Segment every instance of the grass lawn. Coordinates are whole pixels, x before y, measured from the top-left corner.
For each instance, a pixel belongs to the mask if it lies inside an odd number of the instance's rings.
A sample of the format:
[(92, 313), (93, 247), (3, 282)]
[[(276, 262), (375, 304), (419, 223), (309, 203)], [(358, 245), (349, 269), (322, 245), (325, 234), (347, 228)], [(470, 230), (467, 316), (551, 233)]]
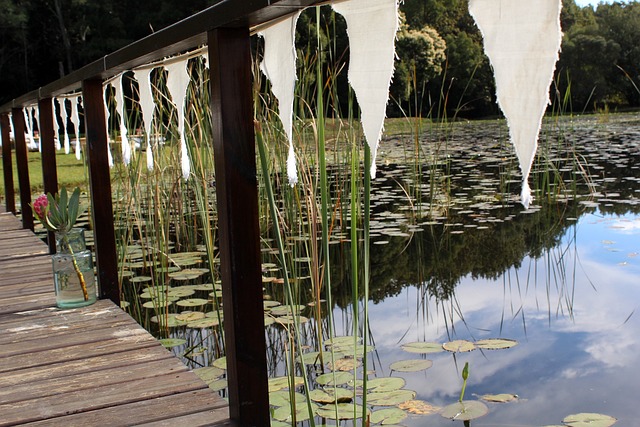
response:
[[(73, 153), (67, 155), (62, 151), (57, 151), (56, 156), (58, 181), (59, 187), (64, 186), (68, 188), (73, 188), (77, 186), (84, 190), (88, 187), (88, 176), (82, 160), (78, 161)], [(28, 152), (29, 175), (31, 190), (31, 194), (42, 193), (44, 188), (41, 161), (41, 154), (38, 152)], [(19, 209), (19, 188), (15, 150), (12, 150), (12, 161), (14, 185), (14, 189), (16, 196), (16, 205)], [(0, 199), (4, 204), (5, 189), (3, 164), (0, 160)]]

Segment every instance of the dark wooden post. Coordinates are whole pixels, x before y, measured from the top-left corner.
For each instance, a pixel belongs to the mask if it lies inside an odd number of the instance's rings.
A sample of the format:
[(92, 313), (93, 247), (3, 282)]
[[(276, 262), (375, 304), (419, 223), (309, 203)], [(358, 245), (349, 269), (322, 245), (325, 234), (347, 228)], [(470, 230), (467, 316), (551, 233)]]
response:
[(269, 412), (260, 250), (259, 243), (260, 239), (251, 78), (250, 36), (248, 28), (231, 29), (222, 28), (210, 31), (208, 35), (213, 125), (213, 139), (216, 181), (221, 270), (225, 319), (224, 323), (229, 396), (230, 416), (242, 426), (269, 426)]
[[(57, 172), (54, 128), (53, 105), (51, 98), (45, 98), (38, 101), (39, 115), (39, 131), (41, 144), (42, 166), (44, 189), (45, 193), (57, 194), (58, 188), (58, 183)], [(56, 250), (55, 233), (48, 231), (48, 242), (50, 253), (53, 254)]]
[(108, 143), (101, 80), (83, 80), (82, 86), (86, 133), (86, 155), (88, 159), (89, 169), (92, 222), (93, 225), (100, 297), (111, 299), (116, 305), (120, 305), (120, 290), (118, 278), (117, 259), (112, 202), (110, 174), (108, 159)]
[(10, 136), (10, 129), (9, 118), (7, 113), (0, 114), (0, 120), (2, 143), (3, 169), (5, 189), (5, 202), (6, 212), (16, 213), (12, 163), (11, 152), (12, 152)]
[(34, 229), (34, 224), (33, 213), (30, 206), (31, 200), (31, 194), (28, 164), (28, 158), (25, 137), (25, 127), (24, 116), (22, 108), (12, 108), (12, 116), (16, 154), (16, 161), (18, 172), (18, 177), (20, 194), (22, 221), (22, 225), (24, 229)]

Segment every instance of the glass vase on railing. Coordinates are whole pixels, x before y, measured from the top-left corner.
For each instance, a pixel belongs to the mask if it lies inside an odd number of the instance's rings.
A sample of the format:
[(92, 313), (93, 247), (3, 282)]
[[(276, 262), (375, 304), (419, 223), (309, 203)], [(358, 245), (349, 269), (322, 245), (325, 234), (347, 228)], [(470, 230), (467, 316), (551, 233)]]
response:
[(56, 253), (52, 257), (56, 299), (56, 305), (60, 308), (75, 308), (93, 304), (96, 300), (96, 284), (91, 251), (86, 248), (83, 228), (74, 228), (66, 232), (56, 232)]

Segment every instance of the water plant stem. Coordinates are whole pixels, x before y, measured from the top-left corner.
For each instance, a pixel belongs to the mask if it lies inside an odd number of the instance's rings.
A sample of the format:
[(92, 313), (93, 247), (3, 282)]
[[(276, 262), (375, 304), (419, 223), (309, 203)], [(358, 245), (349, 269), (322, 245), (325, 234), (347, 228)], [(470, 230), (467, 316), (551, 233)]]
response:
[(71, 246), (69, 242), (67, 234), (63, 233), (62, 239), (65, 246), (69, 252), (71, 256), (73, 266), (76, 273), (78, 277), (83, 294), (84, 301), (88, 301), (89, 297), (86, 284), (83, 273), (81, 272), (76, 259), (75, 255)]

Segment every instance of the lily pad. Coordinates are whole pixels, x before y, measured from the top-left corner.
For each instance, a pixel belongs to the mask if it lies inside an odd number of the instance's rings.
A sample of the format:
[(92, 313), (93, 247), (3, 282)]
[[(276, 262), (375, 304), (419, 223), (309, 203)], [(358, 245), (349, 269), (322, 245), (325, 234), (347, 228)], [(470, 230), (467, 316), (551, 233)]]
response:
[(220, 391), (225, 389), (229, 386), (228, 385), (227, 379), (221, 378), (222, 379), (217, 379), (208, 384), (210, 389), (214, 390), (215, 391)]
[(387, 408), (371, 412), (370, 422), (374, 424), (380, 424), (385, 425), (394, 424), (400, 422), (406, 418), (407, 416), (406, 412), (398, 408)]
[(510, 339), (484, 339), (478, 341), (475, 343), (476, 347), (489, 350), (507, 349), (515, 346), (519, 343), (517, 341)]
[(176, 320), (181, 321), (188, 322), (201, 319), (205, 317), (205, 314), (201, 312), (185, 312), (175, 316)]
[(398, 405), (399, 408), (407, 411), (414, 414), (421, 415), (427, 415), (434, 414), (441, 410), (441, 408), (430, 404), (427, 402), (420, 400), (410, 400), (405, 402)]
[(194, 369), (193, 372), (201, 379), (208, 384), (218, 379), (224, 375), (225, 371), (219, 368), (211, 366), (212, 367), (206, 367)]
[(331, 389), (331, 388), (325, 390), (321, 389), (316, 389), (312, 390), (309, 394), (310, 399), (316, 402), (323, 404), (344, 403), (348, 403), (352, 401), (354, 396), (353, 390), (351, 390), (344, 388), (336, 388)]
[(161, 339), (159, 340), (162, 345), (166, 348), (170, 348), (177, 347), (186, 343), (187, 342), (185, 339), (175, 338), (167, 338), (165, 339)]
[[(287, 376), (281, 376), (279, 377), (269, 378), (268, 382), (269, 392), (290, 388), (290, 378)], [(304, 378), (295, 376), (294, 381), (294, 387), (304, 384)]]
[[(278, 390), (269, 393), (269, 404), (276, 407), (287, 406), (290, 404), (291, 399), (291, 395), (289, 390)], [(306, 396), (298, 392), (294, 392), (294, 398), (296, 402), (306, 402)]]
[(335, 337), (331, 339), (325, 341), (324, 344), (329, 347), (332, 346), (349, 345), (353, 345), (354, 342), (359, 343), (361, 342), (361, 338), (357, 337), (355, 338), (352, 336), (342, 336), (338, 337)]
[(330, 362), (328, 365), (331, 370), (336, 371), (351, 371), (362, 365), (360, 359), (355, 359), (351, 357), (343, 357), (345, 358), (336, 359), (334, 363)]
[(616, 418), (607, 415), (596, 413), (580, 413), (567, 416), (563, 419), (563, 423), (570, 427), (608, 427), (613, 425), (617, 422)]
[(389, 391), (398, 390), (402, 389), (406, 383), (404, 379), (400, 377), (387, 377), (383, 378), (377, 378), (367, 381), (367, 388), (372, 391), (379, 392), (384, 392)]
[(443, 348), (448, 351), (453, 352), (469, 352), (475, 349), (475, 345), (471, 342), (466, 340), (456, 340), (443, 344)]
[[(307, 402), (304, 400), (296, 403), (295, 408), (295, 418), (296, 422), (300, 422), (308, 420), (315, 415), (315, 413), (318, 407), (316, 404)], [(292, 410), (291, 406), (286, 406), (278, 407), (273, 413), (273, 418), (279, 421), (288, 422), (293, 423), (293, 417)], [(309, 413), (309, 404), (311, 407), (311, 413)]]
[(325, 386), (330, 385), (342, 385), (347, 383), (353, 380), (353, 374), (348, 372), (330, 372), (320, 375), (316, 378), (316, 382), (321, 385)]
[(407, 401), (415, 399), (416, 394), (414, 391), (401, 389), (403, 390), (397, 390), (382, 392), (373, 392), (367, 394), (367, 403), (374, 406), (396, 406)]
[(402, 345), (401, 348), (405, 351), (412, 353), (425, 354), (442, 352), (443, 348), (442, 344), (433, 342), (414, 342)]
[(210, 302), (209, 301), (209, 300), (198, 298), (193, 298), (189, 299), (181, 300), (176, 303), (178, 306), (185, 307), (194, 307), (203, 306)]
[(224, 356), (217, 359), (212, 362), (212, 366), (218, 367), (218, 368), (226, 370), (227, 368), (226, 356)]
[(317, 415), (323, 418), (329, 419), (348, 420), (359, 418), (363, 415), (363, 406), (352, 403), (339, 403), (337, 404), (327, 405), (321, 407), (316, 411)]
[(395, 362), (390, 365), (390, 369), (393, 371), (406, 372), (415, 372), (425, 370), (430, 368), (433, 364), (432, 360), (420, 359), (411, 359), (409, 360), (403, 360)]
[(465, 401), (459, 402), (444, 407), (440, 413), (443, 417), (455, 420), (466, 421), (481, 417), (487, 414), (489, 411), (488, 407), (479, 401)]
[(206, 318), (196, 319), (198, 320), (189, 321), (186, 326), (189, 328), (195, 328), (193, 329), (203, 328), (214, 327), (219, 325), (220, 323), (218, 319), (216, 318), (212, 318), (204, 317)]
[(490, 402), (503, 403), (510, 402), (518, 399), (518, 396), (513, 394), (506, 394), (502, 393), (504, 394), (488, 394), (480, 396), (480, 399)]

